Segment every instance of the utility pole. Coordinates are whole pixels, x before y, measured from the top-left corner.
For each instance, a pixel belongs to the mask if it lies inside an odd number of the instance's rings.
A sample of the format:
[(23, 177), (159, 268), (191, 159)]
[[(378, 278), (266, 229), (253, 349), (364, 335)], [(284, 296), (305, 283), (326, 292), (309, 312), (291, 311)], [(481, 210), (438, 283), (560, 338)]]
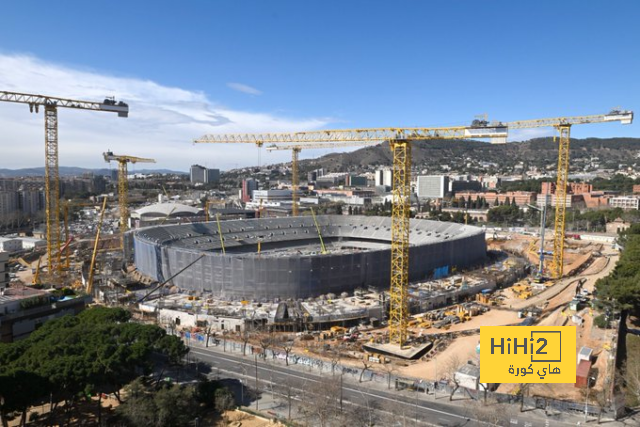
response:
[(435, 374), (434, 393), (434, 400), (437, 400), (437, 394), (438, 380), (437, 361), (437, 357), (434, 358), (435, 366)]
[(340, 382), (340, 407), (341, 413), (343, 410), (343, 377), (344, 373), (341, 369)]
[(254, 354), (255, 362), (255, 372), (256, 392), (256, 411), (258, 411), (259, 404), (258, 399), (258, 389), (259, 385), (258, 380), (258, 369), (257, 354), (258, 353)]

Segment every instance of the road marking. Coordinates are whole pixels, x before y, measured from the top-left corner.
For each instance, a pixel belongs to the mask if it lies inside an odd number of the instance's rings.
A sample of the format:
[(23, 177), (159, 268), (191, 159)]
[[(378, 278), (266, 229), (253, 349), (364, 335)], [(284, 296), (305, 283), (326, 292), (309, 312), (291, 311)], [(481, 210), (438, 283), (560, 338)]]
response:
[[(255, 363), (247, 360), (239, 360), (226, 357), (215, 350), (208, 350), (190, 347), (192, 353), (201, 355), (252, 368), (255, 368)], [(271, 365), (264, 367), (262, 363), (258, 365), (258, 369), (267, 372), (272, 371), (281, 375), (288, 376), (307, 382), (320, 382), (315, 378), (311, 378), (294, 374), (286, 367)], [(383, 395), (375, 394), (360, 390), (344, 387), (344, 389), (353, 392), (362, 393), (377, 398), (402, 404), (414, 408), (416, 404), (409, 402), (390, 398)], [(420, 405), (419, 408), (429, 411), (452, 417), (458, 418), (486, 425), (490, 424), (480, 420), (459, 415)], [(244, 376), (253, 379), (253, 377), (249, 375), (223, 369), (214, 366), (216, 369), (240, 376)], [(511, 419), (510, 424), (518, 425), (518, 419)], [(560, 424), (567, 425), (574, 425), (573, 423), (565, 422), (560, 422)], [(545, 420), (545, 427), (550, 427), (549, 420)], [(319, 377), (316, 374), (308, 373), (309, 377)], [(263, 382), (270, 382), (263, 378)], [(242, 358), (242, 356), (237, 356), (237, 358)], [(351, 404), (357, 405), (351, 401)]]
[[(372, 397), (403, 404), (412, 408), (416, 406), (415, 404), (396, 399), (393, 399), (386, 396), (348, 387), (343, 387), (343, 389), (352, 392), (365, 394)], [(420, 408), (433, 412), (452, 417), (468, 420), (469, 418), (452, 413), (450, 413), (425, 406), (419, 405)], [(283, 375), (292, 377), (307, 381), (319, 382), (317, 379), (305, 377), (289, 373), (287, 370), (281, 370), (277, 369), (278, 372)], [(243, 365), (248, 365), (253, 367), (255, 365), (250, 365), (243, 361), (239, 361), (222, 357), (218, 357), (221, 359), (230, 362)], [(211, 357), (217, 357), (219, 356), (212, 356), (211, 354), (194, 351), (192, 352), (194, 353)], [(267, 370), (267, 369), (259, 367), (259, 369)], [(313, 374), (309, 374), (314, 376)]]

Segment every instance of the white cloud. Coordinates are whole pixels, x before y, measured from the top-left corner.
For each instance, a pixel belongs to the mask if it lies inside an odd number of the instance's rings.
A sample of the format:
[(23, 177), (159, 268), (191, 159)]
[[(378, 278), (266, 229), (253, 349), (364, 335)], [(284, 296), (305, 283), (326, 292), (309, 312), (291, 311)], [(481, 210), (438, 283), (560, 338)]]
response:
[(231, 82), (233, 83), (227, 83), (227, 86), (232, 89), (243, 93), (254, 95), (261, 95), (262, 91), (248, 85), (247, 85), (240, 83), (235, 83)]
[(536, 138), (547, 137), (557, 135), (557, 131), (553, 128), (547, 127), (541, 127), (539, 128), (517, 129), (509, 131), (508, 141), (525, 141)]
[[(61, 97), (101, 101), (107, 96), (113, 96), (129, 104), (130, 110), (129, 118), (118, 118), (116, 114), (59, 108), (60, 166), (106, 167), (101, 154), (109, 148), (116, 153), (155, 158), (157, 162), (156, 167), (187, 171), (190, 165), (196, 163), (223, 169), (258, 164), (257, 148), (246, 145), (192, 144), (193, 139), (208, 133), (257, 132), (281, 132), (319, 129), (330, 122), (325, 118), (294, 119), (267, 113), (249, 112), (231, 109), (208, 99), (204, 93), (164, 86), (149, 80), (110, 76), (93, 71), (81, 70), (41, 60), (32, 56), (0, 54), (0, 90), (50, 95)], [(0, 168), (16, 168), (40, 166), (44, 164), (44, 131), (42, 109), (39, 114), (30, 114), (27, 105), (0, 102), (0, 146), (2, 150), (0, 157)], [(285, 161), (290, 157), (285, 151), (265, 157), (263, 149), (262, 163)]]

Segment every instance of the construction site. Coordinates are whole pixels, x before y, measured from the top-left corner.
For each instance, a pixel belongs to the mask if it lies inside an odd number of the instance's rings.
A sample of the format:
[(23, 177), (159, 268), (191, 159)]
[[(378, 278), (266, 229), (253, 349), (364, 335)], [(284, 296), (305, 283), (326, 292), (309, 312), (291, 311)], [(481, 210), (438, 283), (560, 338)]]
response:
[[(616, 111), (604, 115), (571, 117), (503, 123), (474, 122), (471, 126), (448, 128), (405, 128), (304, 132), (292, 134), (205, 135), (195, 143), (273, 144), (292, 151), (293, 210), (289, 217), (206, 221), (177, 225), (160, 225), (130, 230), (127, 179), (127, 164), (155, 160), (105, 152), (103, 159), (119, 163), (118, 194), (75, 209), (59, 200), (57, 108), (62, 107), (129, 114), (127, 104), (108, 99), (95, 103), (0, 91), (0, 101), (26, 103), (33, 110), (44, 107), (46, 135), (46, 249), (24, 251), (8, 262), (16, 271), (13, 286), (74, 290), (66, 296), (87, 298), (95, 304), (127, 305), (141, 321), (155, 322), (173, 333), (227, 340), (275, 347), (282, 343), (293, 353), (331, 361), (337, 353), (341, 364), (433, 382), (451, 381), (464, 365), (479, 366), (479, 327), (504, 325), (577, 326), (576, 362), (588, 362), (587, 381), (594, 393), (611, 387), (618, 331), (594, 327), (594, 281), (607, 275), (616, 264), (618, 252), (611, 244), (565, 238), (565, 203), (556, 203), (554, 230), (542, 230), (537, 237), (515, 233), (487, 234), (483, 229), (463, 224), (410, 219), (411, 144), (434, 139), (486, 138), (505, 143), (509, 130), (549, 126), (560, 131), (556, 197), (564, 201), (567, 182), (571, 125), (632, 121), (632, 112)], [(393, 159), (392, 218), (337, 215), (299, 215), (297, 157), (301, 149), (335, 145), (375, 144), (390, 141)], [(527, 394), (558, 399), (581, 399), (582, 382), (574, 384), (530, 385)], [(520, 384), (494, 384), (491, 390), (508, 394), (524, 393)], [(35, 294), (26, 291), (23, 298), (33, 298)], [(80, 214), (69, 218), (69, 209)]]

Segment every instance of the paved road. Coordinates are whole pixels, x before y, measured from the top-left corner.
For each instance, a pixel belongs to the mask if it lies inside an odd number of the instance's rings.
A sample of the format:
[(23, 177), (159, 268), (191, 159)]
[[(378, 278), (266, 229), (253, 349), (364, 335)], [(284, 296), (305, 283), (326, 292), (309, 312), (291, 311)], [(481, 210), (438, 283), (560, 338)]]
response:
[[(398, 425), (415, 425), (415, 420), (418, 419), (418, 425), (451, 427), (458, 426), (472, 427), (489, 425), (476, 419), (474, 412), (475, 401), (466, 400), (460, 404), (453, 404), (436, 401), (433, 397), (415, 392), (400, 392), (381, 390), (375, 387), (370, 387), (365, 383), (356, 383), (344, 381), (342, 389), (342, 398), (345, 405), (354, 404), (364, 408), (379, 408), (393, 412), (396, 416)], [(259, 389), (268, 394), (275, 388), (282, 394), (284, 384), (290, 385), (295, 400), (304, 400), (304, 394), (320, 381), (321, 377), (315, 374), (281, 366), (258, 359), (257, 366)], [(256, 364), (255, 358), (250, 356), (243, 357), (218, 351), (211, 348), (192, 348), (189, 356), (212, 366), (217, 371), (229, 377), (241, 379), (247, 386), (255, 388)], [(556, 419), (544, 419), (544, 414), (536, 413), (517, 413), (512, 416), (511, 425), (521, 427), (543, 427), (576, 425), (576, 422), (563, 422)]]

